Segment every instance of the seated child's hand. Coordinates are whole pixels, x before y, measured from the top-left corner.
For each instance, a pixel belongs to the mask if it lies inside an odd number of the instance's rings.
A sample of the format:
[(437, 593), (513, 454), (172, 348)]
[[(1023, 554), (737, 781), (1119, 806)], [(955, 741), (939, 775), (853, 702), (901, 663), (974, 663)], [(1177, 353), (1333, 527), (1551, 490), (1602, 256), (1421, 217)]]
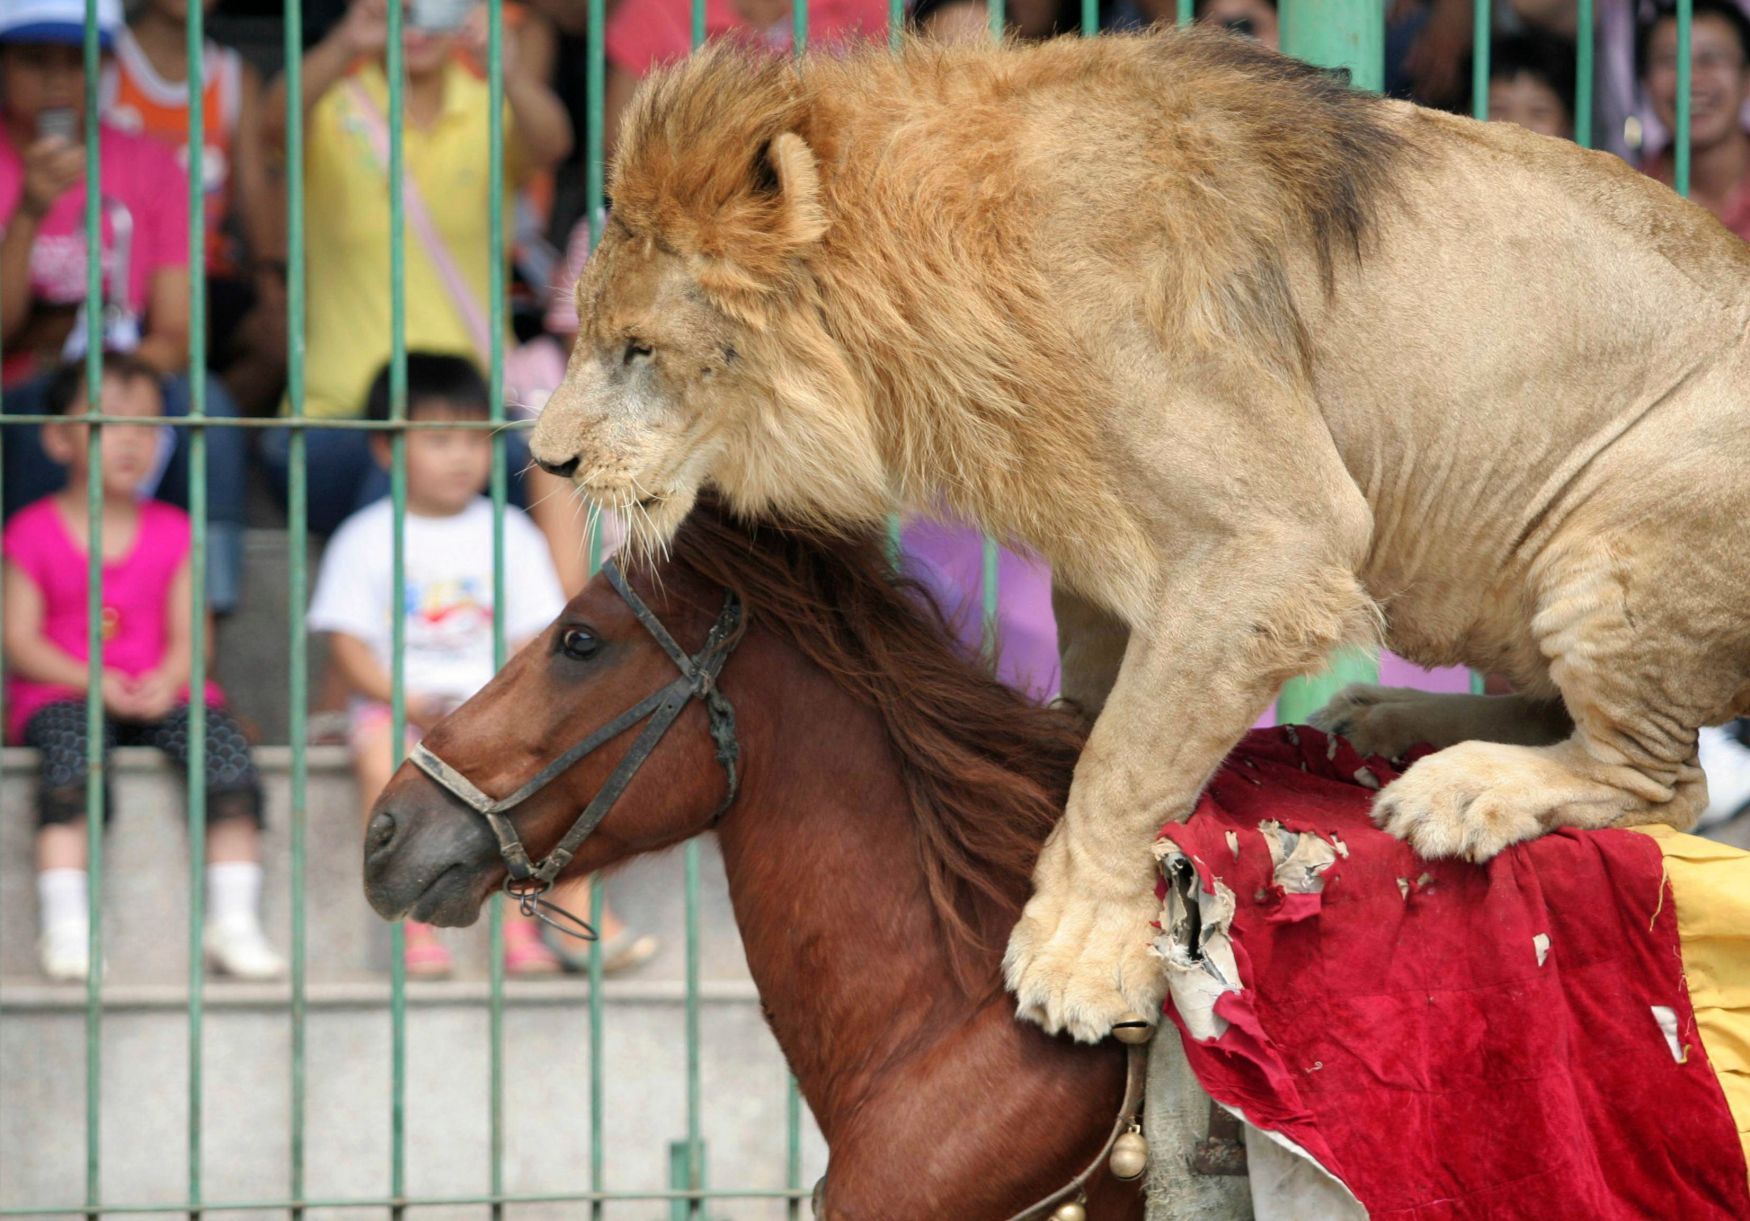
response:
[(175, 705), (182, 686), (179, 680), (161, 671), (154, 670), (138, 678), (133, 685), (133, 692), (141, 719), (158, 720), (167, 715)]
[(104, 670), (101, 682), (102, 698), (105, 709), (115, 717), (126, 720), (147, 719), (140, 709), (135, 680), (124, 673), (114, 670)]

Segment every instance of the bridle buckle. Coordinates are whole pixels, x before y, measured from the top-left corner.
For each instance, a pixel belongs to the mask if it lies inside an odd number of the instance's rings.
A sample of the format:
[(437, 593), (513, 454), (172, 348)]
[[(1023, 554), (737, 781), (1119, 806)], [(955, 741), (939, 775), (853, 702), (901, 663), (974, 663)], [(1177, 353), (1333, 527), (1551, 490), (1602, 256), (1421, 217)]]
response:
[(565, 935), (588, 942), (599, 941), (599, 935), (588, 922), (542, 897), (552, 889), (552, 883), (538, 878), (518, 879), (507, 877), (502, 888), (506, 895), (516, 900), (519, 913), (525, 918), (533, 918)]

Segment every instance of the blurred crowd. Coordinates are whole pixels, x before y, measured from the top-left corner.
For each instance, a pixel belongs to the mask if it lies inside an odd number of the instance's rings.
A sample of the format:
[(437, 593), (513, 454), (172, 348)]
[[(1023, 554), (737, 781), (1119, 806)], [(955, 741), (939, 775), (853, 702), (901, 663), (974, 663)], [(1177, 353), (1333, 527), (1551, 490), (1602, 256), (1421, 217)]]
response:
[[(87, 408), (74, 367), (90, 339), (84, 134), (95, 126), (103, 174), (99, 202), (103, 411), (143, 422), (108, 427), (94, 490), (84, 426), (70, 420), (5, 430), (7, 734), (43, 752), (38, 848), (44, 970), (61, 979), (85, 974), (84, 781), (87, 756), (116, 742), (153, 745), (186, 764), (191, 607), (189, 435), (149, 421), (188, 413), (198, 399), (213, 417), (270, 417), (287, 413), (287, 258), (292, 231), (302, 233), (308, 294), (302, 411), (332, 426), (307, 430), (308, 527), (328, 542), (308, 627), (329, 637), (331, 665), (317, 702), (352, 749), (363, 807), (389, 777), (389, 620), (406, 617), (408, 729), (414, 736), (490, 677), (495, 616), (513, 642), (538, 631), (586, 578), (582, 517), (560, 483), (529, 465), (521, 432), (509, 433), (511, 607), (492, 606), (486, 368), (501, 344), (509, 412), (532, 415), (558, 383), (578, 323), (570, 292), (600, 218), (586, 215), (586, 69), (593, 36), (583, 0), (517, 0), (504, 6), (504, 327), (494, 328), (486, 11), (468, 0), (306, 0), (301, 60), (281, 62), (278, 0), (205, 0), (210, 38), (199, 52), (203, 235), (189, 241), (191, 130), (186, 0), (94, 0), (101, 55), (100, 114), (87, 114), (83, 0), (0, 0), (0, 409), (9, 415), (69, 416)], [(1488, 114), (1564, 140), (1578, 133), (1668, 184), (1676, 175), (1678, 28), (1669, 0), (1598, 0), (1590, 114), (1576, 113), (1576, 0), (1497, 0), (1492, 11), (1485, 99), (1473, 98), (1473, 0), (1386, 0), (1386, 92), (1433, 106)], [(267, 978), (284, 968), (258, 926), (260, 791), (244, 730), (208, 688), (209, 954), (229, 973)], [(1694, 0), (1688, 190), (1735, 233), (1750, 241), (1750, 0)], [(206, 430), (207, 607), (221, 618), (242, 598), (244, 524), (285, 511), (292, 471), (290, 430), (218, 428)], [(389, 447), (384, 434), (345, 424), (389, 415), (391, 98), (386, 65), (390, 3), (405, 3), (401, 124), (409, 416), (458, 424), (407, 436), (407, 594), (397, 608), (387, 579)], [(606, 0), (604, 154), (611, 157), (622, 110), (643, 75), (690, 49), (692, 0)], [(102, 504), (106, 656), (104, 741), (85, 741), (85, 551), (90, 505)], [(794, 30), (790, 0), (704, 0), (705, 34), (787, 50)], [(888, 35), (889, 0), (814, 0), (807, 15), (810, 46), (829, 50)], [(914, 0), (902, 19), (925, 38), (989, 39), (987, 0)], [(1281, 32), (1274, 0), (1199, 0), (1195, 19), (1276, 46)], [(1008, 32), (1033, 40), (1080, 31), (1082, 0), (1006, 0)], [(1096, 0), (1098, 28), (1121, 31), (1174, 20), (1177, 0)], [(534, 974), (564, 965), (526, 920), (506, 931), (510, 968)], [(410, 973), (447, 971), (444, 945), (414, 926), (406, 941)], [(654, 949), (608, 913), (612, 963), (642, 962)], [(287, 216), (285, 178), (293, 155), (304, 168), (305, 215)], [(192, 336), (191, 285), (205, 286), (204, 334)], [(301, 124), (288, 113), (288, 72), (301, 82)], [(1750, 802), (1750, 754), (1737, 745), (1741, 784)]]

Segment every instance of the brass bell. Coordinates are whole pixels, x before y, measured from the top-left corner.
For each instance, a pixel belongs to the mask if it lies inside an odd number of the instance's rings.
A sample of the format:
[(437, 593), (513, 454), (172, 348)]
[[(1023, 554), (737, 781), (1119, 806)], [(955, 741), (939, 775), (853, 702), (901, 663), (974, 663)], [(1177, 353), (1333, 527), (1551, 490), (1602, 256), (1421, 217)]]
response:
[(1079, 1201), (1070, 1201), (1058, 1207), (1051, 1216), (1051, 1221), (1087, 1221), (1087, 1213), (1085, 1207)]
[(1148, 1147), (1146, 1140), (1139, 1132), (1132, 1130), (1121, 1134), (1115, 1142), (1109, 1160), (1109, 1167), (1114, 1176), (1122, 1180), (1133, 1180), (1141, 1176), (1147, 1167)]
[(1154, 1034), (1155, 1025), (1142, 1015), (1134, 1011), (1126, 1011), (1115, 1023), (1112, 1033), (1119, 1041), (1128, 1045), (1136, 1045), (1148, 1043)]

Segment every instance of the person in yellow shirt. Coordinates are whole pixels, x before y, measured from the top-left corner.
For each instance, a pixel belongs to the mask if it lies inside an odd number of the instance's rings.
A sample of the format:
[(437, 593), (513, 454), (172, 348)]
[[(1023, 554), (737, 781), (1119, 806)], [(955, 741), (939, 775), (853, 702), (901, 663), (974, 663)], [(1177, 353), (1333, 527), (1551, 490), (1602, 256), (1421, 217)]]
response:
[[(305, 413), (318, 419), (360, 416), (373, 376), (391, 356), (389, 93), (384, 64), (388, 0), (354, 0), (346, 15), (302, 60), (308, 297)], [(404, 32), (403, 190), (406, 348), (467, 356), (483, 368), (488, 364), (490, 254), (489, 99), (487, 83), (461, 63), (460, 51), (484, 52), (484, 10), (478, 4), (452, 27), (437, 4), (411, 6)], [(516, 186), (568, 155), (573, 137), (565, 109), (545, 82), (518, 69), (514, 34), (505, 33), (505, 217)], [(310, 528), (327, 533), (355, 509), (387, 492), (387, 479), (372, 460), (363, 431), (309, 430)], [(263, 458), (283, 491), (289, 442), (284, 430), (269, 430), (262, 443)], [(287, 128), (284, 80), (273, 85), (264, 104), (264, 126), (271, 139)], [(528, 465), (519, 434), (511, 434), (509, 468), (514, 473)], [(520, 503), (538, 501), (550, 488), (533, 484), (512, 491)], [(570, 503), (561, 495), (550, 506), (570, 519)]]

